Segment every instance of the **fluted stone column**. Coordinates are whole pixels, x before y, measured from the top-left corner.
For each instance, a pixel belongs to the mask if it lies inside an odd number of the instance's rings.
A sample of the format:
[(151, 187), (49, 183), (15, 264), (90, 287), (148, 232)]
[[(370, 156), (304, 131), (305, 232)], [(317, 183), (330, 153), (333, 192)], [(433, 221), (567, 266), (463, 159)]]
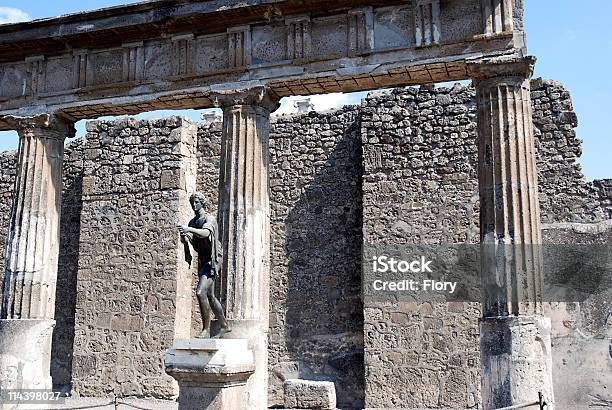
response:
[(3, 117), (3, 121), (14, 125), (20, 136), (17, 173), (9, 228), (3, 280), (0, 327), (0, 383), (3, 388), (51, 389), (50, 364), (51, 341), (54, 324), (55, 295), (59, 252), (59, 227), (62, 186), (62, 167), (65, 137), (75, 134), (73, 125), (54, 115), (45, 114), (32, 117)]
[(267, 392), (268, 380), (267, 357), (269, 313), (270, 270), (269, 265), (270, 237), (269, 170), (269, 114), (279, 107), (278, 98), (274, 98), (265, 87), (255, 87), (246, 90), (216, 91), (212, 96), (217, 105), (223, 108), (223, 131), (220, 172), (219, 201), (219, 223), (224, 254), (220, 288), (221, 297), (224, 302), (227, 317), (233, 329), (225, 338), (246, 338), (254, 354), (255, 372), (248, 382), (249, 409), (267, 409)]
[(553, 397), (551, 367), (550, 320), (542, 316), (542, 288), (543, 284), (540, 213), (529, 79), (535, 62), (533, 57), (475, 62), (469, 66), (477, 90), (480, 205), (480, 224), (482, 255), (483, 316), (480, 327), (481, 339), (482, 400), (485, 410), (536, 402), (540, 391), (552, 407)]

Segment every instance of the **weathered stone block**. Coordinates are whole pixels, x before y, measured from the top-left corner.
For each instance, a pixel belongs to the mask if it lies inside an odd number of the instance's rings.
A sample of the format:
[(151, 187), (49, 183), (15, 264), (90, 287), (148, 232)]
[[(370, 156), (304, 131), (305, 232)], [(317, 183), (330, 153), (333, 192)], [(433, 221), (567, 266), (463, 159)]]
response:
[(298, 379), (289, 379), (284, 382), (284, 406), (288, 409), (336, 409), (336, 393), (334, 383), (325, 381), (314, 381)]
[(160, 183), (160, 189), (164, 190), (165, 189), (185, 189), (184, 177), (179, 168), (175, 170), (166, 170), (162, 171)]

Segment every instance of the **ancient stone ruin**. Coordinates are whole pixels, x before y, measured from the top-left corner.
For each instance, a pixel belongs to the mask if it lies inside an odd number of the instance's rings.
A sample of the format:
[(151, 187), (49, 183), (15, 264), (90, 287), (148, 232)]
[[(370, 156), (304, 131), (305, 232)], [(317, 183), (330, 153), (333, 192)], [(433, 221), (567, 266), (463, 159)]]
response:
[[(101, 409), (108, 398), (160, 400), (155, 406), (184, 409), (207, 408), (499, 408), (547, 403), (549, 410), (610, 406), (610, 295), (605, 277), (597, 276), (601, 287), (570, 298), (547, 299), (543, 290), (548, 283), (564, 284), (576, 276), (586, 283), (602, 264), (561, 266), (562, 252), (547, 257), (550, 247), (572, 244), (598, 249), (609, 243), (612, 214), (612, 180), (586, 182), (577, 163), (581, 150), (570, 94), (560, 83), (530, 78), (535, 60), (526, 53), (521, 0), (339, 1), (333, 7), (321, 1), (182, 1), (155, 1), (0, 27), (0, 128), (19, 131), (19, 151), (0, 154), (1, 253), (5, 267), (0, 325), (0, 384), (3, 389), (52, 389), (73, 395), (64, 408), (76, 407), (76, 397), (96, 400)], [(369, 247), (424, 245), (473, 244), (494, 256), (480, 258), (476, 275), (483, 295), (454, 301), (369, 299), (363, 259)], [(225, 259), (217, 290), (233, 330), (221, 339), (194, 339), (201, 327), (193, 292), (198, 270), (186, 264), (176, 226), (193, 216), (188, 197), (195, 190), (206, 192), (208, 211), (217, 213)], [(322, 113), (307, 110), (293, 115), (271, 116), (284, 96), (394, 88), (391, 92), (370, 94), (360, 105)], [(87, 122), (87, 136), (63, 145), (77, 120), (171, 108), (207, 108), (222, 107), (224, 120), (195, 123), (180, 116), (157, 120), (118, 119)], [(431, 83), (472, 78), (473, 86), (434, 87)]]

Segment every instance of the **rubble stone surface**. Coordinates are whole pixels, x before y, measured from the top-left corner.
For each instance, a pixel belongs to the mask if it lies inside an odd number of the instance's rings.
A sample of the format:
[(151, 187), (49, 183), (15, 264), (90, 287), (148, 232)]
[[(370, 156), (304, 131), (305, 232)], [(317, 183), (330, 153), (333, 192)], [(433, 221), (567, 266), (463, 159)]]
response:
[(176, 226), (192, 217), (185, 186), (190, 178), (195, 182), (195, 173), (185, 161), (195, 156), (195, 127), (180, 118), (173, 117), (166, 120), (141, 121), (126, 119), (115, 122), (96, 122), (88, 124), (86, 137), (71, 144), (66, 153), (64, 204), (62, 219), (62, 238), (58, 284), (57, 328), (54, 335), (52, 372), (55, 386), (66, 388), (71, 383), (74, 394), (82, 396), (118, 395), (169, 398), (177, 393), (174, 380), (163, 372), (163, 352), (172, 345), (175, 336), (188, 336), (191, 315), (188, 308), (192, 292), (188, 282), (181, 278), (192, 278), (178, 241)]

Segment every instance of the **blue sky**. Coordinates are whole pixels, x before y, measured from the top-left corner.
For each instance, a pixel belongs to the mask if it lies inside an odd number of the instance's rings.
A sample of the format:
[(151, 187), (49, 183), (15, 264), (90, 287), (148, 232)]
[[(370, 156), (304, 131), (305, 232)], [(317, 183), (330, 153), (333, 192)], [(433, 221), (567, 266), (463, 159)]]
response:
[[(610, 70), (612, 66), (612, 36), (609, 31), (609, 19), (612, 14), (612, 0), (587, 0), (582, 2), (574, 0), (525, 0), (529, 52), (538, 57), (535, 75), (563, 82), (572, 93), (575, 109), (579, 119), (578, 136), (584, 140), (581, 163), (587, 179), (612, 178), (612, 126), (608, 123), (612, 118), (612, 76)], [(71, 1), (65, 0), (56, 0), (52, 2), (13, 0), (0, 0), (0, 22), (16, 19), (33, 19), (135, 2), (110, 0)], [(358, 103), (363, 93), (352, 95), (332, 95), (316, 97), (313, 101), (318, 110), (353, 103)], [(0, 151), (16, 148), (18, 143), (14, 132), (0, 132)], [(198, 119), (199, 112), (191, 110), (180, 113)], [(141, 115), (145, 117), (169, 115), (169, 111)], [(82, 121), (77, 126), (79, 136), (83, 134), (84, 125)], [(290, 110), (291, 104), (286, 101), (281, 109)]]

